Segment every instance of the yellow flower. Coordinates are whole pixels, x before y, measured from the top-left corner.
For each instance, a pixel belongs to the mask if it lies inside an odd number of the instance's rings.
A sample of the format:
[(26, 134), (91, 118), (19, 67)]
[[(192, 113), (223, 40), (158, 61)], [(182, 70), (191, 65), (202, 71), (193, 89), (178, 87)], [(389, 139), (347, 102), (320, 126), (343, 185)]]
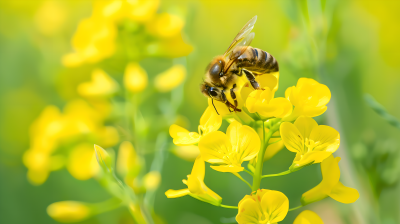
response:
[(124, 6), (127, 17), (135, 21), (140, 22), (145, 22), (150, 20), (156, 14), (160, 1), (158, 0), (127, 0), (126, 2), (126, 6)]
[(97, 174), (99, 170), (99, 166), (97, 163), (93, 149), (91, 144), (87, 144), (83, 143), (83, 144), (77, 146), (71, 151), (68, 159), (67, 168), (70, 174), (75, 178), (79, 180), (85, 180), (89, 179), (93, 177)]
[(184, 128), (174, 124), (170, 126), (169, 133), (172, 138), (175, 145), (182, 146), (197, 144), (200, 140), (201, 137), (211, 132), (218, 130), (222, 123), (222, 117), (219, 115), (217, 115), (213, 108), (208, 107), (203, 114), (200, 120), (200, 124), (198, 127), (198, 132), (190, 132)]
[(92, 73), (92, 80), (89, 82), (82, 83), (78, 86), (77, 90), (80, 95), (84, 97), (105, 97), (110, 96), (118, 91), (118, 85), (115, 80), (114, 80), (106, 73), (103, 70), (99, 69), (95, 69)]
[(180, 57), (188, 55), (193, 49), (193, 47), (184, 40), (182, 34), (180, 34), (173, 37), (165, 39), (162, 39), (156, 40), (152, 42), (147, 45), (146, 52), (148, 56), (157, 57), (177, 58)]
[(116, 21), (120, 19), (124, 16), (123, 10), (126, 0), (103, 0), (99, 1), (94, 1), (93, 8), (93, 17), (98, 17), (103, 18), (110, 21)]
[(103, 171), (107, 173), (111, 173), (113, 169), (114, 161), (113, 155), (109, 155), (111, 154), (101, 147), (97, 145), (94, 145), (95, 155), (96, 155), (96, 159), (98, 163), (103, 170)]
[(125, 71), (123, 80), (125, 88), (129, 91), (134, 93), (137, 92), (142, 92), (146, 87), (148, 83), (148, 77), (146, 72), (139, 64), (135, 63), (131, 63), (129, 64), (128, 64)]
[(74, 201), (60, 201), (62, 202), (57, 202), (52, 204), (47, 207), (47, 212), (50, 217), (59, 222), (65, 223), (78, 222), (86, 219), (91, 216), (91, 211), (89, 207), (86, 205), (80, 202)]
[(178, 146), (172, 150), (173, 153), (180, 158), (185, 160), (188, 161), (192, 162), (199, 156), (200, 152), (198, 146), (193, 145), (190, 145), (186, 146)]
[(120, 144), (120, 146), (118, 152), (117, 162), (116, 167), (117, 172), (123, 177), (127, 180), (126, 177), (130, 180), (135, 178), (139, 173), (143, 164), (143, 163), (141, 159), (137, 154), (131, 142), (125, 141)]
[(174, 36), (180, 33), (183, 27), (185, 22), (184, 21), (181, 17), (171, 14), (167, 13), (162, 13), (157, 15), (155, 19), (150, 23), (148, 24), (147, 28), (151, 34), (152, 34), (161, 38), (169, 38)]
[(157, 171), (152, 171), (148, 173), (143, 177), (143, 183), (147, 191), (148, 190), (156, 190), (158, 187), (161, 181), (161, 174)]
[(35, 16), (35, 24), (37, 28), (41, 33), (45, 35), (50, 36), (54, 35), (60, 32), (65, 26), (68, 17), (66, 7), (62, 2), (54, 1), (44, 1), (39, 8)]
[(236, 121), (234, 121), (229, 126), (226, 134), (220, 131), (212, 132), (202, 137), (199, 143), (199, 147), (202, 158), (209, 163), (218, 164), (218, 166), (210, 166), (214, 169), (221, 172), (239, 172), (244, 169), (241, 165), (244, 161), (248, 161), (254, 158), (258, 153), (260, 149), (260, 140), (258, 134), (250, 127), (246, 125), (243, 125)]
[(205, 164), (200, 155), (194, 163), (192, 171), (187, 180), (183, 180), (183, 183), (189, 187), (187, 189), (175, 190), (171, 189), (165, 192), (166, 196), (169, 198), (175, 198), (184, 196), (189, 195), (199, 200), (218, 206), (221, 204), (222, 198), (217, 194), (207, 187), (204, 182), (205, 170)]
[(184, 66), (180, 65), (175, 65), (172, 67), (164, 72), (159, 74), (155, 77), (154, 84), (157, 90), (161, 92), (166, 92), (170, 91), (178, 86), (184, 81), (186, 74), (186, 69)]
[(282, 118), (287, 116), (291, 114), (292, 110), (292, 106), (288, 99), (282, 97), (274, 98), (274, 93), (266, 86), (264, 90), (256, 90), (251, 93), (247, 98), (246, 103), (246, 107), (250, 113), (256, 113), (256, 112), (262, 116), (267, 118), (272, 117)]
[(281, 192), (272, 190), (260, 189), (255, 194), (251, 195), (247, 195), (239, 202), (238, 209), (238, 213), (236, 217), (236, 221), (240, 224), (273, 224), (282, 221), (286, 216), (289, 209), (289, 201), (287, 197)]
[(297, 153), (290, 170), (295, 170), (307, 165), (315, 163), (320, 163), (338, 149), (340, 142), (340, 136), (338, 132), (331, 127), (317, 124), (314, 119), (308, 117), (300, 116), (293, 124), (289, 122), (285, 122), (281, 124), (280, 131), (283, 142), (288, 150)]
[(303, 210), (296, 218), (293, 224), (324, 224), (322, 220), (315, 212), (308, 210)]
[(299, 116), (304, 115), (304, 116), (313, 117), (318, 116), (324, 113), (327, 109), (326, 104), (330, 101), (331, 95), (329, 88), (325, 85), (321, 84), (316, 81), (312, 79), (306, 78), (300, 78), (298, 81), (296, 86), (289, 87), (285, 92), (285, 96), (295, 107), (292, 114), (288, 120), (293, 120)]
[(99, 17), (91, 17), (83, 20), (79, 23), (78, 28), (72, 39), (72, 44), (75, 52), (68, 54), (63, 57), (63, 64), (68, 67), (74, 67), (86, 62), (91, 63), (95, 63), (109, 57), (114, 54), (116, 46), (115, 45), (115, 41), (117, 34), (117, 30), (115, 26), (107, 20), (103, 19)]
[(331, 155), (321, 163), (322, 181), (317, 186), (303, 194), (301, 200), (301, 204), (305, 205), (321, 200), (327, 197), (331, 197), (335, 200), (346, 204), (355, 202), (359, 198), (359, 194), (356, 189), (344, 186), (339, 180), (340, 178), (340, 172), (339, 165), (340, 157), (333, 158), (335, 157)]

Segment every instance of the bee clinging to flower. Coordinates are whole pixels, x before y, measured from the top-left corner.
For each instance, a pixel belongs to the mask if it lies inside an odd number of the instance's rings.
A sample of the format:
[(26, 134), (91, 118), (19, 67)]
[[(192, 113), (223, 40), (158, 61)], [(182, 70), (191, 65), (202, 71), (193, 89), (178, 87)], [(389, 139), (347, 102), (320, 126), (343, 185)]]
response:
[[(277, 60), (270, 54), (260, 49), (249, 46), (254, 37), (254, 32), (251, 32), (258, 17), (254, 16), (239, 32), (224, 54), (214, 58), (207, 68), (206, 78), (205, 79), (201, 86), (201, 92), (206, 96), (214, 100), (223, 102), (227, 107), (239, 112), (242, 110), (238, 108), (238, 103), (235, 92), (239, 89), (237, 83), (240, 79), (244, 79), (247, 86), (250, 86), (256, 90), (261, 88), (260, 84), (256, 81), (256, 77), (265, 74), (279, 71), (279, 66)], [(234, 102), (232, 103), (228, 101), (226, 94), (230, 94), (231, 97)]]

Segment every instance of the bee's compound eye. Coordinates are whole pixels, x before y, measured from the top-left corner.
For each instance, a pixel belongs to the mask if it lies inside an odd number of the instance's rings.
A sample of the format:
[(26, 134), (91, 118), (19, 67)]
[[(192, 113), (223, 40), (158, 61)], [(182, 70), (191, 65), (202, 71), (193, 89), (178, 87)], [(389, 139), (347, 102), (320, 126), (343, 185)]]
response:
[(219, 95), (218, 94), (216, 91), (212, 90), (213, 91), (210, 91), (211, 96), (215, 97)]
[(209, 73), (211, 74), (209, 75), (215, 76), (219, 76), (219, 75), (221, 71), (222, 67), (220, 62), (215, 63), (212, 67), (211, 66)]

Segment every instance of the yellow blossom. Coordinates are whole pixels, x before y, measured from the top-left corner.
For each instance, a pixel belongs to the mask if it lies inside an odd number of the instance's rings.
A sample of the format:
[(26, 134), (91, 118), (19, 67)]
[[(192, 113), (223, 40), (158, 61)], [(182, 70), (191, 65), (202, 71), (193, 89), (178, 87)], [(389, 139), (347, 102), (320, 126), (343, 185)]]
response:
[(123, 10), (126, 0), (102, 0), (100, 1), (94, 1), (93, 8), (93, 12), (92, 17), (98, 17), (103, 18), (110, 21), (116, 21), (120, 19), (124, 16)]
[(167, 13), (162, 13), (157, 15), (153, 21), (147, 25), (147, 28), (151, 34), (163, 38), (169, 38), (174, 36), (180, 33), (183, 27), (185, 22), (184, 21), (181, 17), (171, 14)]
[(212, 132), (202, 137), (199, 143), (199, 147), (202, 158), (206, 161), (213, 164), (219, 164), (215, 166), (210, 166), (214, 169), (221, 172), (239, 172), (244, 169), (241, 165), (244, 161), (248, 161), (254, 158), (258, 153), (260, 149), (260, 139), (257, 133), (250, 127), (246, 125), (243, 125), (236, 121), (234, 121), (229, 126), (226, 134), (220, 131)]
[(96, 143), (103, 145), (105, 147), (111, 147), (115, 145), (119, 142), (119, 136), (118, 132), (116, 128), (112, 126), (103, 126), (105, 127), (100, 127), (93, 133), (96, 135), (96, 139), (97, 139)]
[(142, 92), (146, 87), (148, 83), (148, 77), (146, 72), (139, 64), (135, 63), (131, 63), (126, 66), (123, 80), (125, 88), (129, 91), (134, 93), (137, 92)]
[(103, 171), (107, 173), (111, 173), (113, 169), (114, 161), (113, 155), (109, 155), (111, 154), (101, 147), (97, 145), (94, 145), (95, 155), (96, 155), (96, 159), (98, 163), (103, 170)]
[(139, 173), (143, 164), (142, 160), (140, 158), (137, 154), (131, 142), (125, 141), (120, 144), (118, 154), (116, 168), (117, 172), (123, 177), (125, 177), (125, 180), (131, 180), (135, 178)]
[(267, 118), (272, 117), (282, 118), (290, 115), (292, 111), (292, 106), (288, 99), (282, 97), (274, 98), (274, 93), (267, 87), (263, 90), (256, 90), (249, 94), (246, 101), (246, 107), (250, 113), (257, 113), (262, 116)]
[(330, 101), (331, 95), (329, 88), (325, 85), (321, 84), (316, 81), (312, 79), (306, 78), (300, 78), (298, 81), (296, 86), (289, 87), (286, 91), (285, 96), (295, 107), (291, 116), (286, 120), (293, 120), (299, 116), (304, 115), (304, 116), (313, 117), (318, 116), (324, 113), (327, 109), (326, 104)]
[(199, 200), (218, 206), (221, 204), (222, 198), (217, 194), (207, 187), (204, 182), (205, 170), (205, 164), (200, 155), (194, 163), (192, 171), (187, 180), (183, 180), (183, 183), (187, 185), (189, 188), (178, 190), (173, 190), (171, 189), (165, 192), (166, 196), (169, 198), (175, 198), (184, 196), (189, 195)]
[(146, 190), (156, 190), (158, 187), (161, 181), (161, 174), (157, 171), (152, 171), (148, 173), (143, 177), (143, 185), (145, 186)]
[(198, 146), (193, 145), (189, 145), (187, 146), (179, 146), (175, 147), (172, 151), (175, 155), (187, 161), (193, 162), (199, 155), (200, 153)]
[(327, 197), (331, 197), (335, 200), (346, 204), (355, 202), (359, 198), (359, 194), (356, 189), (344, 186), (339, 180), (340, 178), (340, 172), (339, 165), (340, 157), (333, 158), (335, 157), (332, 154), (321, 163), (322, 181), (317, 186), (303, 194), (301, 200), (301, 204), (305, 205), (321, 200)]
[(67, 19), (67, 12), (66, 7), (61, 1), (47, 0), (42, 3), (37, 12), (35, 16), (35, 24), (38, 29), (42, 34), (50, 36), (59, 33), (63, 28)]
[(150, 20), (156, 14), (160, 1), (158, 0), (127, 0), (126, 3), (128, 3), (124, 7), (127, 17), (135, 21), (141, 22), (145, 22)]
[(98, 173), (99, 169), (92, 146), (93, 145), (84, 143), (74, 147), (70, 153), (68, 160), (67, 167), (70, 174), (75, 178), (79, 180), (85, 180), (89, 179), (93, 177)]
[(272, 224), (277, 223), (283, 220), (286, 216), (289, 209), (289, 201), (287, 197), (281, 192), (272, 190), (260, 189), (256, 192), (251, 195), (247, 195), (239, 202), (238, 209), (238, 213), (236, 217), (236, 221), (240, 224), (259, 224), (263, 223), (268, 224)]
[(52, 204), (47, 207), (47, 212), (50, 217), (59, 222), (65, 223), (78, 222), (86, 219), (91, 216), (91, 211), (89, 207), (86, 205), (80, 202), (74, 201), (60, 201), (62, 202), (57, 202)]
[(178, 86), (184, 81), (186, 74), (186, 68), (182, 65), (175, 65), (172, 67), (164, 72), (159, 74), (155, 77), (154, 84), (157, 90), (161, 92), (166, 92), (170, 91)]
[(315, 212), (308, 210), (303, 210), (296, 218), (293, 224), (324, 224), (322, 220)]
[(68, 67), (74, 67), (86, 62), (91, 63), (95, 63), (109, 57), (114, 54), (115, 50), (115, 41), (117, 34), (117, 30), (114, 24), (111, 23), (107, 20), (97, 17), (90, 17), (90, 18), (82, 20), (79, 24), (76, 32), (73, 37), (72, 42), (73, 47), (75, 52), (67, 54), (63, 58), (63, 64)]
[(213, 108), (208, 107), (203, 114), (200, 120), (200, 124), (198, 127), (198, 132), (190, 132), (184, 128), (174, 124), (170, 126), (169, 133), (172, 138), (175, 145), (181, 146), (197, 144), (200, 140), (201, 137), (211, 132), (218, 130), (222, 123), (222, 117), (219, 115), (217, 115)]
[(340, 142), (340, 136), (338, 132), (331, 127), (324, 125), (318, 125), (313, 118), (301, 116), (293, 124), (289, 122), (285, 122), (281, 124), (280, 131), (283, 142), (288, 150), (297, 153), (292, 165), (289, 169), (293, 170), (298, 169), (306, 165), (316, 163), (320, 163), (338, 149)]
[(118, 85), (115, 80), (114, 80), (106, 73), (103, 70), (99, 69), (95, 69), (92, 73), (92, 80), (89, 82), (82, 83), (78, 86), (77, 90), (80, 95), (84, 97), (105, 97), (110, 96), (118, 91)]

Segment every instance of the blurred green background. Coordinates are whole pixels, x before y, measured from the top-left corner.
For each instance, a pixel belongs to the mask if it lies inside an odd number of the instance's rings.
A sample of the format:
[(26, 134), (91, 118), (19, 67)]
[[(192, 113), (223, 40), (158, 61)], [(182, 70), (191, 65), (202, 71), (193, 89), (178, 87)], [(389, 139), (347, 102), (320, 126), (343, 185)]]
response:
[[(335, 127), (341, 133), (341, 146), (335, 154), (341, 157), (342, 182), (359, 190), (360, 198), (356, 203), (348, 205), (338, 203), (329, 198), (305, 207), (318, 213), (325, 223), (375, 223), (391, 224), (400, 223), (400, 187), (398, 183), (400, 176), (400, 130), (391, 125), (366, 103), (363, 94), (369, 94), (384, 107), (387, 112), (400, 119), (400, 29), (400, 1), (357, 0), (347, 1), (343, 0), (257, 1), (183, 1), (163, 0), (158, 10), (179, 14), (185, 21), (183, 37), (194, 49), (189, 55), (175, 59), (160, 57), (143, 58), (138, 61), (149, 75), (149, 83), (158, 74), (177, 62), (186, 66), (187, 76), (182, 89), (171, 94), (178, 94), (184, 98), (177, 111), (192, 131), (196, 130), (200, 117), (208, 104), (199, 88), (206, 67), (213, 57), (223, 53), (242, 26), (255, 15), (259, 17), (254, 28), (255, 36), (252, 46), (262, 49), (274, 55), (280, 63), (280, 87), (276, 96), (283, 96), (286, 88), (295, 85), (299, 77), (311, 77), (328, 86), (333, 94), (326, 114), (317, 118), (317, 122)], [(93, 179), (82, 181), (75, 179), (64, 169), (52, 172), (46, 182), (39, 186), (33, 186), (27, 179), (27, 170), (22, 161), (22, 155), (30, 146), (29, 127), (47, 105), (55, 105), (61, 108), (69, 101), (78, 97), (76, 90), (78, 84), (89, 80), (92, 68), (101, 67), (117, 80), (121, 79), (127, 59), (122, 57), (98, 64), (87, 64), (74, 68), (67, 68), (60, 62), (63, 56), (71, 51), (71, 39), (80, 21), (91, 15), (92, 1), (64, 0), (0, 0), (0, 223), (57, 223), (46, 214), (46, 207), (53, 202), (68, 200), (99, 202), (108, 198), (108, 193)], [(162, 182), (155, 196), (154, 211), (168, 224), (205, 224), (218, 223), (236, 215), (236, 210), (217, 207), (198, 201), (188, 196), (176, 199), (167, 199), (164, 194), (165, 190), (185, 188), (181, 181), (190, 171), (193, 163), (181, 159), (167, 151), (162, 169)], [(262, 187), (281, 191), (287, 195), (292, 207), (299, 206), (301, 194), (318, 184), (321, 179), (319, 166), (312, 166), (287, 176), (270, 178), (262, 182)], [(245, 185), (231, 174), (215, 172), (207, 166), (205, 183), (223, 198), (224, 204), (234, 205), (249, 191)], [(162, 108), (171, 93), (159, 94), (146, 98), (140, 111), (151, 118), (163, 114)], [(132, 223), (128, 212), (124, 207), (91, 218), (81, 223)], [(286, 170), (295, 155), (284, 149), (265, 164), (264, 173), (276, 173)], [(176, 121), (165, 119), (163, 126), (150, 122), (147, 140), (154, 142), (159, 131), (167, 133), (167, 127)], [(150, 142), (143, 150), (148, 160), (153, 158), (154, 144)], [(291, 223), (301, 210), (290, 212), (282, 223)]]

